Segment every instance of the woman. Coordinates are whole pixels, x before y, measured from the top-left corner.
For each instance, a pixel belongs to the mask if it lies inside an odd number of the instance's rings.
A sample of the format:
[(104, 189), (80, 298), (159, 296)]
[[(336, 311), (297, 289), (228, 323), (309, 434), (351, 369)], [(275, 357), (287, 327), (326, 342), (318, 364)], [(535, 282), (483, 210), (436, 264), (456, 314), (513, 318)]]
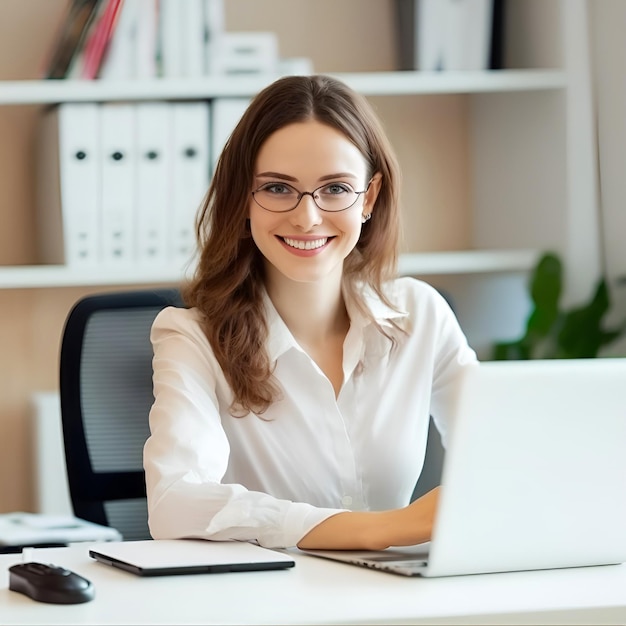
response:
[(420, 543), (429, 539), (439, 493), (436, 489), (408, 505), (423, 463), (429, 415), (433, 415), (445, 441), (452, 390), (463, 368), (477, 360), (447, 303), (433, 288), (412, 278), (395, 279), (398, 241), (398, 167), (386, 137), (368, 103), (336, 79), (320, 76), (281, 78), (256, 96), (223, 150), (197, 224), (200, 256), (195, 276), (183, 293), (189, 309), (165, 309), (153, 325), (155, 401), (150, 416), (151, 434), (144, 451), (151, 531), (155, 538), (200, 537), (218, 540), (253, 540), (266, 547), (373, 549)]

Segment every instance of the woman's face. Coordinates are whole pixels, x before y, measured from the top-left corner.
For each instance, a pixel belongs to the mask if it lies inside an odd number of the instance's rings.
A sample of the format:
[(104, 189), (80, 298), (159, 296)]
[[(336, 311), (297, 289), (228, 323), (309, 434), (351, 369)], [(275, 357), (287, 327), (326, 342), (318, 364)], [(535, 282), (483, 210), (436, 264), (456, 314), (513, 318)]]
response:
[[(341, 275), (344, 260), (354, 248), (360, 236), (364, 215), (371, 213), (380, 185), (380, 175), (374, 176), (368, 188), (369, 181), (366, 162), (358, 148), (339, 131), (317, 121), (312, 120), (286, 126), (269, 136), (258, 153), (252, 190), (264, 189), (250, 200), (249, 213), (252, 237), (265, 259), (269, 279), (281, 276), (296, 282), (315, 282)], [(317, 206), (311, 195), (303, 195), (295, 209), (281, 213), (268, 211), (256, 202), (260, 201), (271, 208), (291, 207), (299, 192), (311, 192), (320, 189), (315, 198), (325, 207), (342, 207), (356, 197), (354, 204), (347, 209), (334, 212), (324, 211)], [(353, 192), (361, 192), (367, 189), (366, 193), (355, 196)]]

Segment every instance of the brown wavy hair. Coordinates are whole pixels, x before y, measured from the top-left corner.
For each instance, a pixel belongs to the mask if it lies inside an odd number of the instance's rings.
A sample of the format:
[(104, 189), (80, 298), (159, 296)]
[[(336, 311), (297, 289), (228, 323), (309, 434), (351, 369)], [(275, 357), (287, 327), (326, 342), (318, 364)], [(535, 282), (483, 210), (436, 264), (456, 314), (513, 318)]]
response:
[(200, 255), (198, 264), (190, 282), (182, 287), (186, 306), (197, 308), (201, 312), (203, 329), (234, 395), (230, 411), (233, 416), (243, 416), (252, 411), (261, 415), (279, 395), (279, 388), (272, 379), (273, 366), (265, 348), (268, 331), (263, 305), (264, 283), (263, 257), (251, 237), (248, 219), (255, 164), (260, 148), (270, 135), (289, 124), (315, 120), (340, 131), (359, 149), (367, 164), (369, 178), (378, 172), (382, 175), (381, 187), (374, 207), (372, 219), (365, 223), (355, 248), (344, 261), (344, 290), (364, 314), (371, 317), (361, 295), (362, 286), (369, 285), (388, 305), (381, 286), (396, 273), (399, 226), (398, 192), (399, 171), (395, 155), (376, 115), (367, 100), (338, 80), (324, 75), (280, 77), (255, 97), (229, 138), (218, 161), (208, 192), (197, 216), (196, 231)]

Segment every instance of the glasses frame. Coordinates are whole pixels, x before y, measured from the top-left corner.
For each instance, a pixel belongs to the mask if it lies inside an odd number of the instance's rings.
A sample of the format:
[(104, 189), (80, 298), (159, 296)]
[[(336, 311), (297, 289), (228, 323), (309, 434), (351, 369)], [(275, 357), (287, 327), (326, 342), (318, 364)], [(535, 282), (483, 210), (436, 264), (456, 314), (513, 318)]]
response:
[(326, 183), (311, 191), (300, 191), (287, 183), (273, 183), (275, 184), (281, 184), (290, 187), (298, 192), (298, 197), (295, 205), (289, 209), (281, 210), (273, 210), (261, 205), (254, 194), (258, 193), (264, 186), (272, 183), (265, 183), (251, 192), (251, 194), (256, 204), (263, 209), (269, 212), (276, 213), (287, 213), (296, 209), (304, 196), (309, 195), (312, 197), (313, 201), (318, 209), (326, 213), (339, 213), (347, 210), (353, 207), (357, 202), (362, 194), (364, 194), (368, 191), (372, 181), (372, 179), (370, 179), (365, 189), (361, 191), (354, 191), (356, 198), (351, 204), (343, 209), (333, 210), (321, 208), (317, 202), (314, 194), (325, 187), (334, 184), (331, 182)]

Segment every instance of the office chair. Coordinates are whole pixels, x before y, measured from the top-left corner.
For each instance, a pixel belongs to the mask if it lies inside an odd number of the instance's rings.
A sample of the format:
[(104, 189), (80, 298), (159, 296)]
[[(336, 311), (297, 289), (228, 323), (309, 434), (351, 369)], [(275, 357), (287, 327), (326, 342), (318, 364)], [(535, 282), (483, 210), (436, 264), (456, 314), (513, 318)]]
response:
[(412, 494), (411, 501), (415, 500), (434, 488), (440, 485), (445, 453), (441, 440), (440, 435), (431, 417), (429, 424), (426, 451), (423, 468)]
[(92, 295), (78, 301), (68, 315), (63, 332), (60, 357), (60, 394), (62, 427), (70, 495), (74, 512), (77, 517), (116, 528), (126, 540), (149, 539), (147, 505), (142, 453), (144, 443), (149, 435), (148, 414), (153, 401), (152, 382), (152, 348), (149, 338), (151, 325), (158, 312), (166, 306), (184, 306), (176, 289), (151, 290)]
[[(149, 539), (145, 478), (143, 468), (143, 446), (149, 435), (148, 414), (153, 401), (152, 382), (152, 349), (149, 338), (150, 327), (158, 312), (166, 306), (183, 306), (178, 291), (173, 289), (151, 290), (92, 295), (78, 301), (68, 315), (62, 337), (60, 364), (60, 393), (62, 426), (69, 487), (74, 514), (79, 518), (116, 528), (126, 540)], [(443, 459), (443, 451), (438, 433), (431, 420), (423, 470), (411, 499), (417, 498), (439, 484)]]

